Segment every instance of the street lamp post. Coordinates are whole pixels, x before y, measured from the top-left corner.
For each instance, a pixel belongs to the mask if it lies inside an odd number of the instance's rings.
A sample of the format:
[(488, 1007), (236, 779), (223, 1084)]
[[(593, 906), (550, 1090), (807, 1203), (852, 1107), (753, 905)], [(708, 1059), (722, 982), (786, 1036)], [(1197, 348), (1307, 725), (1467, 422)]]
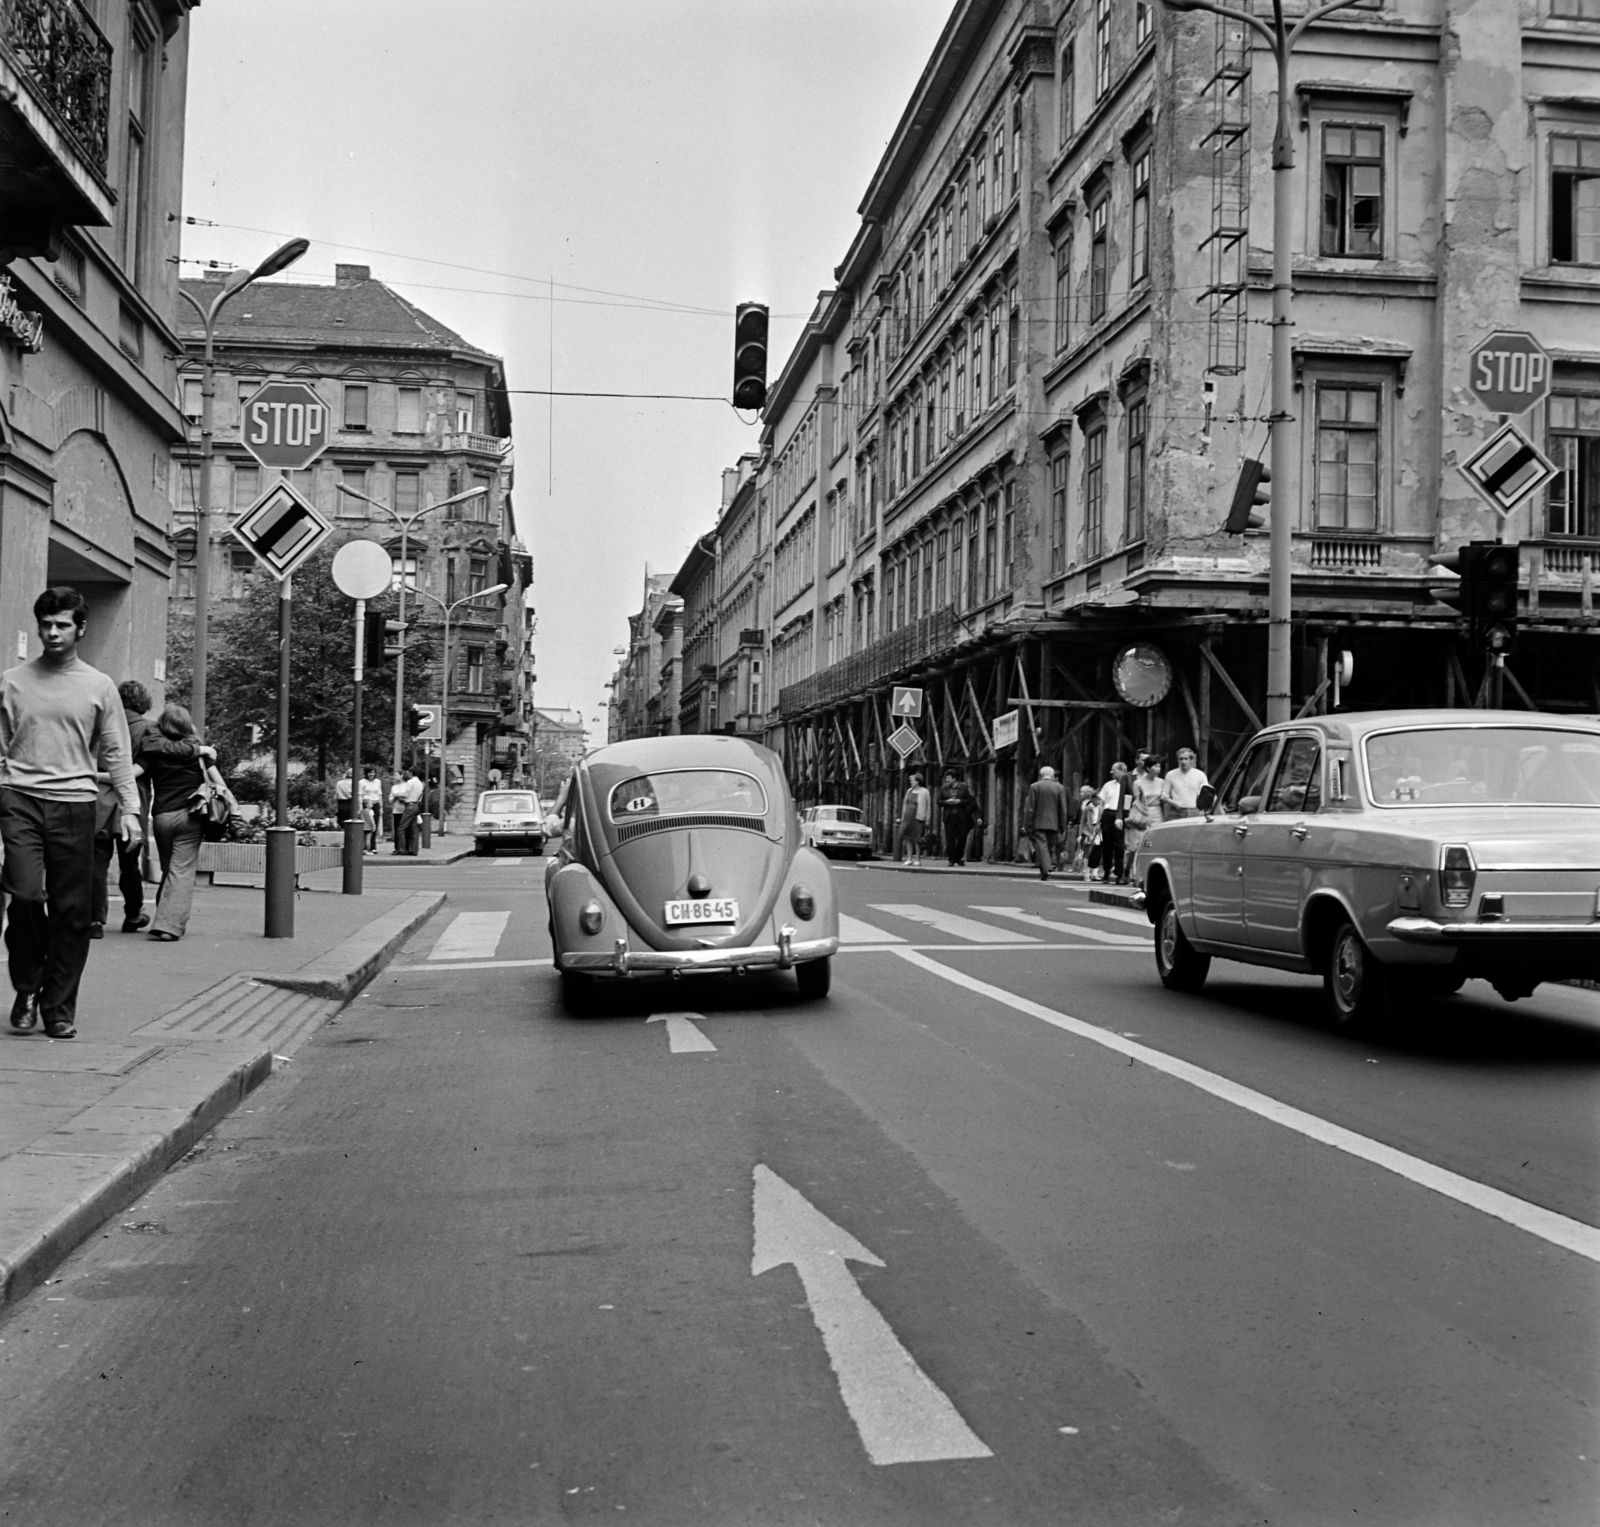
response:
[(196, 525), (194, 595), (195, 603), (190, 710), (198, 735), (204, 736), (206, 725), (210, 564), (211, 469), (213, 450), (215, 378), (214, 339), (215, 323), (223, 305), (255, 280), (280, 272), (300, 258), (309, 249), (309, 241), (298, 237), (282, 245), (248, 273), (237, 273), (226, 282), (207, 308), (179, 284), (179, 292), (198, 313), (204, 330), (199, 497), (196, 506)]
[(443, 645), (440, 744), (440, 788), (441, 821), (443, 817), (443, 793), (445, 782), (446, 752), (448, 744), (448, 721), (451, 665), (450, 658), (450, 621), (452, 612), (460, 606), (505, 591), (510, 584), (502, 583), (466, 595), (450, 603), (419, 588), (415, 591), (421, 596), (439, 605), (443, 613)]
[(1288, 426), (1294, 422), (1291, 333), (1293, 292), (1291, 175), (1295, 162), (1290, 96), (1289, 62), (1294, 47), (1309, 26), (1358, 0), (1333, 0), (1313, 7), (1290, 24), (1284, 15), (1284, 0), (1272, 0), (1271, 19), (1210, 0), (1161, 0), (1168, 10), (1179, 12), (1205, 11), (1251, 27), (1265, 39), (1276, 66), (1277, 94), (1272, 163), (1274, 173), (1270, 448), (1271, 496), (1269, 510), (1269, 610), (1266, 721), (1271, 724), (1291, 719), (1291, 542), (1294, 517), (1289, 490), (1294, 445)]
[[(397, 620), (403, 627), (405, 620), (405, 601), (408, 582), (408, 549), (410, 527), (425, 515), (453, 506), (487, 492), (487, 488), (479, 485), (404, 516), (389, 506), (341, 483), (339, 490), (382, 512), (401, 527), (401, 549)], [(396, 664), (393, 772), (398, 779), (401, 769), (405, 731), (403, 702), (405, 663), (405, 633), (402, 629)], [(413, 592), (424, 593), (418, 586)]]

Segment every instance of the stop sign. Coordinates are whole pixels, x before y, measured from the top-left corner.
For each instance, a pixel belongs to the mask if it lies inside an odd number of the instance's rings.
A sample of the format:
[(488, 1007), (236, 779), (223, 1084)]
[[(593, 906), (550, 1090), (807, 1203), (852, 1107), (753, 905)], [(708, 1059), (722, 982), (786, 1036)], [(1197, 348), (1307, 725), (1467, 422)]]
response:
[(1509, 414), (1525, 412), (1540, 403), (1549, 391), (1551, 368), (1549, 355), (1531, 334), (1517, 331), (1497, 331), (1478, 344), (1469, 356), (1469, 385), (1476, 396), (1492, 413)]
[(323, 452), (329, 444), (331, 422), (327, 406), (311, 386), (302, 382), (269, 382), (258, 389), (244, 405), (240, 442), (262, 465), (284, 471), (303, 470)]

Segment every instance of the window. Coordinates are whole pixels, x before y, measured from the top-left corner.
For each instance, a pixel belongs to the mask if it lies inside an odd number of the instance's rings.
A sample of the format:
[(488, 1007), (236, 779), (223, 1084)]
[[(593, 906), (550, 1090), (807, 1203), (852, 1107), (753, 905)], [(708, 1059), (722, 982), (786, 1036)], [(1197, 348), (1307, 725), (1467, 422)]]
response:
[(943, 214), (944, 240), (944, 268), (947, 281), (953, 276), (957, 259), (954, 238), (954, 198), (947, 198)]
[(958, 435), (964, 431), (966, 419), (966, 352), (962, 334), (958, 330), (954, 338), (955, 352), (955, 394), (954, 431)]
[(173, 595), (180, 600), (194, 598), (194, 568), (192, 564), (178, 563), (174, 568)]
[(466, 518), (478, 521), (489, 521), (492, 517), (492, 480), (488, 475), (474, 474), (473, 486), (481, 491), (465, 504)]
[(475, 394), (467, 392), (456, 392), (455, 397), (456, 429), (458, 433), (472, 433), (474, 429)]
[(403, 561), (395, 555), (392, 559), (392, 572), (391, 589), (398, 589), (403, 579), (407, 589), (414, 591), (417, 587), (417, 559), (413, 556), (409, 556)]
[(1066, 348), (1070, 337), (1070, 287), (1072, 244), (1070, 238), (1065, 238), (1056, 246), (1054, 293), (1055, 348), (1058, 353)]
[(1049, 538), (1050, 572), (1052, 576), (1065, 572), (1067, 557), (1067, 508), (1070, 465), (1070, 453), (1063, 451), (1051, 458), (1050, 467)]
[(360, 498), (352, 497), (350, 493), (342, 491), (338, 494), (338, 512), (341, 517), (356, 518), (367, 518), (370, 506), (364, 501), (368, 493), (368, 475), (365, 467), (344, 467), (340, 469), (341, 489), (349, 489), (364, 496)]
[(1107, 307), (1109, 266), (1108, 229), (1109, 197), (1103, 195), (1090, 209), (1090, 256), (1089, 321), (1094, 323), (1104, 316)]
[(1125, 544), (1132, 545), (1144, 540), (1146, 535), (1145, 513), (1146, 501), (1146, 443), (1148, 412), (1147, 400), (1142, 397), (1128, 404), (1127, 414), (1126, 504), (1125, 509)]
[(1551, 0), (1551, 17), (1600, 21), (1600, 0)]
[(1008, 482), (1004, 489), (1004, 507), (1001, 530), (1002, 587), (1009, 588), (1014, 584), (1015, 514), (1015, 482)]
[(469, 558), (469, 576), (468, 587), (466, 591), (468, 595), (482, 593), (489, 585), (488, 560), (486, 556), (474, 555)]
[(932, 590), (932, 607), (942, 607), (947, 603), (948, 581), (948, 559), (949, 531), (942, 530), (937, 534), (935, 560), (935, 573)]
[(1149, 0), (1135, 0), (1135, 23), (1134, 28), (1136, 48), (1142, 46), (1152, 36), (1152, 6)]
[(1065, 146), (1072, 134), (1074, 122), (1075, 94), (1075, 62), (1073, 45), (1069, 43), (1061, 50), (1058, 85), (1058, 141), (1061, 146)]
[(958, 248), (963, 258), (970, 248), (971, 243), (969, 217), (969, 179), (964, 173), (959, 188)]
[(896, 565), (896, 586), (895, 618), (897, 626), (904, 625), (907, 619), (908, 581), (906, 561), (902, 558)]
[(255, 557), (248, 550), (233, 550), (230, 555), (229, 566), (228, 599), (239, 600), (247, 597), (256, 565)]
[(128, 117), (120, 207), (122, 215), (120, 263), (137, 285), (143, 252), (147, 180), (146, 157), (146, 132), (150, 118), (151, 62), (152, 49), (149, 40), (140, 36), (137, 22), (130, 18), (132, 29), (127, 56), (127, 96)]
[(1550, 260), (1557, 263), (1600, 264), (1600, 139), (1553, 135), (1550, 139), (1551, 179), (1551, 233)]
[(914, 322), (919, 327), (927, 311), (926, 251), (924, 242), (919, 239), (915, 259), (915, 307)]
[(1095, 93), (1097, 101), (1109, 92), (1111, 81), (1111, 22), (1112, 0), (1095, 0)]
[(993, 210), (995, 214), (999, 213), (1006, 199), (1005, 194), (1006, 177), (1005, 170), (1005, 137), (1003, 125), (997, 122), (991, 136), (991, 164), (993, 195)]
[(924, 410), (925, 432), (927, 462), (931, 465), (936, 458), (939, 450), (936, 414), (936, 394), (933, 379), (930, 375), (927, 386)]
[(911, 474), (913, 478), (920, 475), (922, 468), (922, 416), (921, 399), (920, 394), (913, 398), (911, 408), (912, 419), (911, 430), (912, 439), (911, 450)]
[(344, 392), (343, 428), (348, 431), (366, 431), (368, 427), (368, 387), (364, 384), (345, 384)]
[(1014, 281), (1008, 289), (1008, 310), (1006, 356), (1006, 383), (1008, 387), (1014, 385), (1017, 376), (1020, 339), (1020, 309), (1018, 285)]
[(983, 409), (983, 322), (981, 312), (972, 325), (971, 336), (971, 413), (975, 421)]
[(981, 146), (975, 157), (975, 215), (974, 238), (979, 237), (986, 223), (988, 214), (987, 197), (987, 172), (985, 158)]
[(951, 363), (947, 358), (940, 370), (939, 412), (938, 417), (941, 434), (947, 437), (953, 433), (951, 409)]
[(1278, 738), (1270, 738), (1255, 744), (1224, 787), (1219, 805), (1222, 812), (1234, 814), (1247, 810), (1259, 810), (1266, 787), (1271, 764), (1278, 744)]
[(1383, 157), (1384, 135), (1382, 127), (1327, 124), (1323, 126), (1323, 209), (1321, 249), (1322, 255), (1374, 258), (1382, 257), (1383, 211)]
[(421, 496), (421, 474), (414, 471), (396, 471), (394, 479), (394, 509), (401, 514), (413, 514), (420, 508)]
[(997, 400), (1000, 388), (1000, 305), (997, 300), (989, 309), (988, 386), (988, 399), (991, 404)]
[(1550, 536), (1600, 537), (1600, 397), (1554, 394), (1547, 405), (1547, 451), (1560, 472), (1546, 490), (1546, 530)]
[(396, 429), (397, 433), (421, 433), (423, 428), (422, 391), (420, 387), (401, 386), (397, 390), (397, 406)]
[(955, 606), (959, 606), (962, 600), (962, 574), (963, 520), (959, 517), (953, 521), (950, 533), (950, 568), (948, 590), (948, 602)]
[(457, 597), (457, 570), (458, 560), (455, 554), (446, 556), (446, 586), (445, 597), (447, 603), (454, 603)]
[(984, 516), (983, 563), (983, 596), (986, 603), (996, 596), (998, 575), (999, 501), (997, 495), (991, 495), (986, 502)]
[(939, 214), (935, 212), (929, 228), (927, 239), (929, 270), (929, 285), (930, 301), (936, 301), (941, 288), (940, 281), (940, 253)]
[(1134, 159), (1132, 167), (1131, 239), (1130, 245), (1131, 283), (1136, 285), (1149, 277), (1149, 214), (1150, 202), (1151, 150), (1146, 148)]
[(1009, 194), (1013, 197), (1017, 196), (1020, 186), (1021, 107), (1019, 102), (1013, 102), (1011, 114), (1010, 162)]
[(233, 469), (233, 508), (235, 513), (241, 513), (255, 502), (260, 493), (260, 467), (254, 464), (235, 463)]
[(1374, 531), (1377, 527), (1378, 395), (1377, 388), (1325, 383), (1317, 388), (1316, 441), (1316, 517), (1318, 528)]
[(143, 324), (136, 312), (125, 303), (119, 305), (119, 345), (123, 352), (137, 362), (142, 362), (143, 342)]
[(182, 393), (181, 412), (192, 422), (200, 420), (203, 414), (202, 378), (186, 376), (181, 379), (181, 389)]
[(980, 514), (975, 510), (966, 518), (968, 527), (966, 557), (966, 599), (969, 607), (976, 605), (978, 601)]
[(479, 694), (484, 692), (484, 666), (485, 648), (478, 646), (467, 646), (466, 651), (466, 688), (468, 693)]
[(1087, 560), (1098, 559), (1104, 552), (1104, 458), (1107, 430), (1102, 422), (1088, 429), (1085, 441), (1084, 516), (1085, 556)]
[(240, 376), (236, 382), (236, 386), (239, 414), (242, 421), (244, 410), (250, 399), (263, 383), (261, 377), (251, 376)]
[(907, 605), (908, 620), (914, 622), (918, 619), (920, 606), (919, 601), (919, 593), (921, 585), (922, 558), (920, 550), (912, 550), (909, 559), (909, 591)]
[(1265, 809), (1270, 812), (1309, 813), (1319, 811), (1321, 802), (1320, 745), (1316, 739), (1305, 737), (1291, 737), (1286, 744)]

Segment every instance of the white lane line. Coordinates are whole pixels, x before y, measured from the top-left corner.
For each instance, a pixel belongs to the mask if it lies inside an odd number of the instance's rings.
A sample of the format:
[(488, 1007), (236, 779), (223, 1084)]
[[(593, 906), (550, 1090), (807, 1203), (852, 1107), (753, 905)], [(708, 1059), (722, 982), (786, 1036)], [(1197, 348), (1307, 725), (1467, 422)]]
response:
[(1146, 948), (1151, 942), (1150, 938), (1103, 931), (1097, 928), (1091, 928), (1050, 920), (1015, 907), (980, 905), (972, 905), (973, 910), (1007, 918), (1051, 931), (1063, 933), (1113, 945), (1135, 945)]
[(464, 960), (460, 961), (389, 966), (388, 970), (394, 972), (415, 972), (426, 971), (437, 972), (464, 970), (516, 968), (550, 966), (554, 963), (551, 957), (542, 958), (497, 960)]
[(524, 856), (517, 856), (508, 858), (497, 856), (491, 861), (497, 865), (513, 866), (513, 867), (522, 865), (525, 861)]
[(789, 1263), (795, 1267), (839, 1385), (840, 1394), (872, 1463), (880, 1465), (992, 1457), (992, 1451), (973, 1433), (949, 1399), (922, 1370), (878, 1310), (861, 1291), (847, 1265), (848, 1259), (882, 1268), (885, 1263), (818, 1210), (795, 1189), (762, 1164), (754, 1166), (752, 1276)]
[(901, 949), (932, 952), (992, 953), (1025, 950), (1035, 953), (1069, 951), (1097, 953), (1141, 954), (1149, 951), (1147, 942), (1135, 943), (1131, 941), (1110, 945), (1102, 943), (1032, 942), (992, 943), (976, 946), (969, 942), (957, 943), (908, 943), (841, 945), (839, 954), (897, 952)]
[(665, 1024), (669, 1045), (669, 1053), (715, 1053), (718, 1048), (695, 1027), (696, 1023), (704, 1021), (704, 1016), (698, 1013), (679, 1012), (653, 1014), (646, 1019), (647, 1024), (660, 1023)]
[(509, 910), (493, 912), (460, 912), (447, 927), (428, 957), (430, 961), (456, 960), (493, 957), (510, 916)]
[(872, 924), (840, 912), (839, 919), (841, 944), (852, 944), (867, 943), (888, 944), (905, 943), (905, 940)]
[(940, 910), (916, 904), (871, 904), (873, 909), (932, 927), (942, 933), (978, 943), (1024, 943), (1036, 941), (1025, 935)]
[(1380, 1167), (1422, 1187), (1509, 1224), (1551, 1244), (1573, 1252), (1593, 1262), (1600, 1262), (1600, 1230), (1383, 1144), (1204, 1069), (1012, 993), (906, 948), (890, 951), (931, 974), (1146, 1065), (1268, 1121)]
[(1073, 913), (1083, 913), (1113, 920), (1130, 923), (1149, 929), (1151, 925), (1144, 913), (1125, 909), (1113, 908), (1101, 905), (1085, 904), (1072, 907)]

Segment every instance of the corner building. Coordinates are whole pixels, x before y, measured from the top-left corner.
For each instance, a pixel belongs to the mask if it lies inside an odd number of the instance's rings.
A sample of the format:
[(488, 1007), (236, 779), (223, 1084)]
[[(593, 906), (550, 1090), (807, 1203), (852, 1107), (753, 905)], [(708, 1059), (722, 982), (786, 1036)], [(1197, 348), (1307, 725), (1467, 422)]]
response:
[[(964, 772), (987, 804), (991, 855), (1011, 855), (1026, 785), (1042, 762), (1098, 785), (1116, 757), (1193, 745), (1216, 778), (1265, 711), (1267, 533), (1223, 533), (1241, 463), (1267, 454), (1276, 68), (1255, 33), (1208, 14), (1173, 15), (1144, 0), (964, 0), (953, 12), (861, 204), (861, 229), (770, 392), (761, 472), (773, 515), (770, 736), (785, 749), (799, 796), (864, 805), (887, 837), (908, 770)], [(1600, 526), (1600, 15), (1592, 0), (1364, 0), (1306, 30), (1292, 59), (1295, 474), (1270, 488), (1293, 504), (1295, 710), (1327, 710), (1341, 651), (1355, 658), (1346, 706), (1474, 704), (1485, 678), (1450, 609), (1430, 597), (1432, 552), (1499, 534), (1497, 518), (1456, 469), (1498, 424), (1468, 390), (1469, 351), (1496, 329), (1531, 331), (1554, 358), (1551, 396), (1521, 421), (1561, 472), (1507, 527), (1522, 544), (1521, 632), (1507, 665), (1506, 702), (1556, 710), (1600, 709), (1591, 579)], [(923, 688), (920, 749), (903, 763), (887, 747), (891, 685)], [(995, 750), (995, 718), (1016, 711), (1018, 743)]]

